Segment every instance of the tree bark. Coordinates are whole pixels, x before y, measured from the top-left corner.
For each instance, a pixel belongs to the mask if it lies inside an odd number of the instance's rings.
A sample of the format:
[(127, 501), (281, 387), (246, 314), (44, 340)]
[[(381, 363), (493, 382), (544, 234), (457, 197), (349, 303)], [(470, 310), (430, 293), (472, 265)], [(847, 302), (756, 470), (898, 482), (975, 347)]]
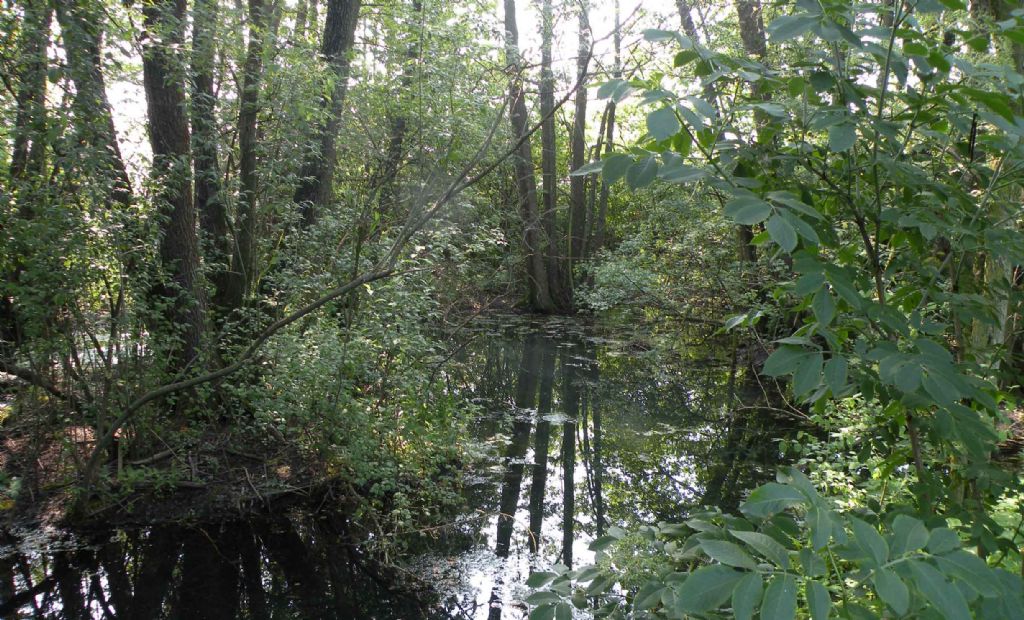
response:
[(333, 174), (337, 159), (336, 144), (337, 133), (341, 123), (350, 69), (350, 53), (353, 47), (361, 0), (329, 0), (321, 49), (321, 53), (328, 63), (333, 74), (334, 83), (331, 94), (324, 103), (326, 110), (326, 120), (320, 128), (316, 139), (319, 147), (308, 159), (303, 167), (302, 178), (294, 196), (294, 202), (300, 205), (303, 227), (314, 225), (321, 211), (329, 202), (333, 194)]
[(509, 88), (510, 116), (513, 139), (520, 142), (514, 161), (514, 168), (521, 216), (523, 224), (523, 238), (526, 257), (526, 271), (530, 306), (534, 311), (551, 312), (555, 309), (550, 293), (548, 274), (544, 264), (541, 225), (538, 210), (537, 194), (531, 146), (528, 136), (529, 124), (523, 85), (523, 66), (519, 55), (515, 0), (504, 0), (506, 62), (510, 76)]
[(232, 309), (228, 296), (233, 243), (222, 186), (218, 152), (218, 136), (216, 116), (217, 99), (214, 90), (215, 43), (214, 38), (217, 15), (217, 0), (196, 0), (193, 13), (192, 86), (191, 108), (192, 116), (192, 148), (195, 185), (195, 206), (199, 220), (203, 254), (206, 264), (210, 266), (209, 277), (214, 289), (212, 305), (219, 321)]
[(99, 172), (104, 184), (109, 184), (111, 198), (123, 207), (130, 207), (132, 200), (132, 188), (118, 143), (110, 105), (107, 97), (102, 67), (101, 49), (103, 19), (90, 3), (58, 0), (55, 6), (70, 74), (76, 90), (72, 102), (75, 119), (75, 127), (80, 143), (90, 150), (87, 159), (97, 167), (89, 173)]
[[(759, 61), (763, 61), (767, 54), (766, 40), (760, 0), (736, 0), (735, 4), (739, 21), (740, 33), (745, 52)], [(737, 234), (740, 261), (751, 263), (757, 260), (756, 248), (752, 243), (754, 236), (752, 227), (748, 225), (738, 225)], [(763, 120), (755, 117), (755, 124), (758, 128), (763, 124)], [(754, 97), (759, 96), (759, 88), (755, 86)]]
[[(570, 180), (571, 242), (570, 247), (569, 282), (574, 282), (575, 272), (578, 263), (586, 259), (586, 186), (587, 176), (572, 176)], [(587, 88), (581, 87), (576, 93), (573, 129), (571, 140), (571, 169), (575, 170), (586, 164), (586, 140)], [(590, 31), (587, 0), (581, 0), (579, 16), (579, 23), (577, 69), (577, 78), (580, 83), (584, 83), (588, 70), (590, 55), (590, 46), (588, 36)]]
[(541, 128), (541, 183), (540, 217), (547, 241), (545, 257), (548, 284), (553, 304), (563, 311), (572, 307), (571, 289), (565, 285), (567, 276), (572, 272), (563, 268), (561, 242), (557, 224), (557, 160), (555, 119), (552, 113), (554, 106), (554, 78), (552, 68), (552, 43), (554, 23), (552, 0), (543, 0), (542, 11), (541, 79), (539, 94), (540, 112), (542, 117)]
[(243, 74), (243, 84), (239, 104), (238, 130), (239, 152), (239, 197), (235, 220), (235, 242), (225, 302), (229, 308), (241, 308), (255, 281), (256, 266), (257, 218), (257, 203), (258, 187), (256, 150), (258, 137), (258, 123), (259, 101), (263, 69), (263, 56), (267, 22), (267, 8), (262, 0), (248, 0), (248, 42)]
[[(46, 163), (46, 135), (47, 121), (46, 98), (49, 32), (52, 16), (49, 3), (44, 0), (28, 0), (25, 4), (21, 32), (18, 40), (15, 95), (16, 114), (13, 130), (13, 144), (9, 173), (19, 217), (27, 219), (34, 217), (33, 196), (37, 187), (42, 185)], [(18, 309), (17, 290), (24, 264), (23, 240), (15, 238), (10, 249), (14, 265), (3, 277), (11, 289), (0, 296), (0, 353), (8, 354), (7, 347), (18, 348), (23, 342), (23, 322)]]
[(157, 189), (154, 198), (161, 215), (159, 253), (164, 279), (154, 292), (165, 301), (164, 319), (170, 332), (169, 337), (179, 342), (170, 346), (169, 371), (177, 373), (185, 369), (198, 356), (204, 331), (205, 305), (199, 280), (199, 261), (195, 206), (193, 200), (190, 167), (190, 136), (185, 110), (185, 92), (183, 75), (177, 64), (177, 50), (181, 48), (185, 23), (185, 0), (157, 0), (144, 5), (145, 40), (143, 52), (143, 76), (147, 105), (148, 127), (153, 155), (153, 175)]

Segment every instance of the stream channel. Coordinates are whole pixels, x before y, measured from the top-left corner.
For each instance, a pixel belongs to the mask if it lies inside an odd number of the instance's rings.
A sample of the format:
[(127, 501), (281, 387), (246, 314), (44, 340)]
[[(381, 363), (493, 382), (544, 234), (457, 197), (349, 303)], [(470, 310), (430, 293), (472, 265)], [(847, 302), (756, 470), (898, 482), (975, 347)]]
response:
[(393, 571), (380, 571), (361, 546), (345, 535), (344, 523), (292, 515), (270, 520), (110, 531), (86, 537), (52, 532), (28, 532), (14, 540), (0, 541), (0, 618), (228, 618), (519, 619), (527, 617), (525, 581), (531, 570), (542, 570), (558, 563), (578, 568), (595, 560), (588, 544), (614, 526), (627, 529), (646, 523), (680, 520), (703, 504), (734, 510), (746, 491), (774, 475), (787, 425), (767, 413), (763, 387), (738, 355), (732, 337), (715, 335), (715, 326), (681, 322), (620, 323), (494, 315), (477, 318), (447, 339), (453, 353), (435, 378), (478, 406), (466, 443), (483, 458), (465, 478), (466, 512), (429, 544), (421, 545), (402, 567), (430, 586), (426, 592), (395, 592)]

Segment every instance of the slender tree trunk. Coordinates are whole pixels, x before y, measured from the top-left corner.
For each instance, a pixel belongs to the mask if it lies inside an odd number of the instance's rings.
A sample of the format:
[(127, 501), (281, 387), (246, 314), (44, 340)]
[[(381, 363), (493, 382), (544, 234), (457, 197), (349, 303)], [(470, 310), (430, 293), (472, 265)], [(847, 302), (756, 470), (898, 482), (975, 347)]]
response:
[(230, 282), (231, 257), (233, 245), (221, 180), (218, 152), (218, 135), (216, 117), (217, 102), (214, 87), (215, 44), (214, 38), (217, 15), (217, 0), (196, 0), (193, 13), (192, 88), (191, 106), (192, 118), (192, 147), (195, 184), (195, 205), (199, 219), (203, 254), (206, 264), (210, 266), (209, 277), (214, 289), (212, 304), (218, 319), (224, 318), (233, 307), (230, 303), (228, 293)]
[(239, 173), (240, 189), (235, 221), (236, 242), (234, 246), (230, 276), (225, 300), (228, 308), (240, 308), (244, 303), (246, 295), (251, 291), (255, 280), (256, 264), (258, 178), (257, 173), (257, 153), (259, 100), (262, 80), (264, 43), (266, 39), (267, 15), (269, 9), (262, 0), (249, 0), (248, 11), (248, 44), (243, 73), (243, 83), (239, 105), (238, 130), (239, 152)]
[(336, 141), (342, 118), (350, 67), (349, 55), (353, 47), (361, 0), (328, 0), (326, 20), (321, 48), (321, 53), (330, 66), (334, 82), (331, 94), (325, 102), (326, 121), (318, 130), (317, 140), (319, 148), (305, 163), (302, 174), (303, 178), (295, 192), (294, 201), (300, 205), (303, 227), (309, 227), (316, 222), (320, 212), (329, 202), (333, 194), (333, 175), (337, 160)]
[(567, 270), (563, 268), (561, 242), (557, 222), (557, 158), (555, 120), (553, 115), (555, 82), (552, 69), (552, 43), (554, 23), (552, 0), (544, 0), (542, 7), (541, 77), (539, 95), (540, 113), (542, 117), (541, 132), (541, 178), (540, 217), (546, 239), (545, 261), (551, 298), (554, 305), (560, 310), (568, 310), (572, 304), (570, 288), (566, 286)]
[(412, 90), (416, 67), (421, 52), (420, 41), (423, 34), (419, 25), (423, 16), (422, 0), (412, 0), (413, 19), (417, 22), (416, 30), (411, 34), (412, 40), (406, 48), (399, 85), (400, 90), (396, 95), (396, 106), (389, 113), (389, 137), (387, 151), (378, 163), (370, 183), (371, 192), (375, 195), (377, 207), (382, 217), (392, 213), (395, 209), (396, 195), (395, 185), (402, 162), (405, 157), (405, 139), (409, 120), (407, 111), (403, 106), (408, 93)]
[(523, 235), (530, 306), (534, 311), (551, 312), (555, 309), (550, 293), (549, 280), (542, 249), (542, 232), (538, 204), (532, 152), (528, 135), (529, 123), (523, 86), (524, 69), (519, 55), (515, 0), (504, 0), (506, 40), (506, 63), (511, 74), (509, 86), (510, 116), (513, 139), (521, 142), (516, 154), (514, 163), (520, 210), (523, 226)]
[[(766, 40), (760, 0), (736, 0), (735, 4), (739, 20), (740, 33), (745, 52), (762, 62), (767, 55)], [(748, 225), (738, 225), (737, 230), (737, 235), (740, 259), (745, 262), (756, 262), (757, 257), (755, 248), (752, 243), (754, 235), (752, 227)], [(756, 118), (756, 123), (759, 127), (764, 121)], [(755, 97), (758, 93), (759, 87), (755, 86)]]
[[(16, 188), (16, 202), (19, 216), (28, 219), (34, 217), (33, 195), (43, 179), (46, 162), (46, 132), (47, 122), (46, 99), (47, 73), (47, 50), (52, 13), (49, 3), (44, 0), (28, 0), (24, 5), (24, 17), (17, 51), (16, 112), (13, 132), (13, 145), (9, 172), (12, 188)], [(15, 293), (13, 289), (0, 295), (0, 351), (7, 355), (8, 345), (17, 348), (23, 341), (22, 321), (19, 315)], [(11, 249), (15, 265), (9, 272), (3, 274), (4, 280), (16, 290), (23, 269), (22, 250), (17, 247)], [(15, 246), (21, 246), (21, 240), (15, 239)]]
[(195, 208), (193, 200), (190, 167), (191, 154), (189, 128), (185, 112), (185, 92), (183, 74), (177, 62), (177, 51), (182, 46), (185, 23), (185, 0), (159, 0), (145, 5), (143, 11), (147, 37), (143, 53), (143, 78), (147, 102), (148, 126), (153, 156), (153, 175), (158, 189), (155, 198), (161, 216), (159, 254), (164, 276), (169, 279), (158, 286), (157, 294), (166, 300), (165, 321), (180, 344), (171, 347), (170, 372), (183, 371), (198, 355), (204, 330), (205, 305), (199, 280), (199, 259)]
[[(573, 284), (577, 264), (586, 259), (586, 186), (587, 176), (572, 176), (570, 180), (570, 209), (571, 213), (569, 283)], [(583, 86), (576, 92), (574, 118), (571, 142), (571, 169), (575, 170), (586, 164), (586, 137), (587, 89)], [(579, 11), (577, 73), (578, 82), (583, 83), (587, 75), (590, 57), (590, 30), (587, 0), (581, 0)]]
[(118, 144), (110, 105), (107, 97), (102, 67), (101, 49), (103, 20), (91, 3), (68, 0), (58, 0), (55, 5), (71, 78), (75, 86), (75, 93), (72, 104), (75, 115), (75, 128), (79, 135), (80, 142), (90, 149), (88, 160), (97, 164), (96, 169), (110, 188), (110, 197), (123, 207), (131, 206), (132, 188)]
[(293, 36), (296, 42), (297, 42), (305, 38), (307, 16), (308, 14), (308, 0), (298, 0), (296, 7), (296, 12), (295, 23), (293, 31)]

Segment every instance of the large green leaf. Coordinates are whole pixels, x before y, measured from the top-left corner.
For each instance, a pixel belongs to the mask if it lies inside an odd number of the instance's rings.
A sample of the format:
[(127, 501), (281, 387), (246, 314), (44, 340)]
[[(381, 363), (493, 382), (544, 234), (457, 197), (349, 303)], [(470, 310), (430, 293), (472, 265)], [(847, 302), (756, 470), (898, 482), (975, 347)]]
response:
[(648, 185), (653, 182), (657, 175), (659, 165), (656, 157), (649, 156), (631, 165), (626, 172), (626, 183), (632, 189), (639, 189)]
[(785, 547), (769, 535), (763, 533), (757, 532), (737, 530), (730, 530), (730, 534), (748, 545), (770, 561), (784, 570), (788, 570), (789, 566), (789, 561), (788, 552)]
[(797, 585), (794, 577), (788, 574), (781, 574), (773, 577), (764, 594), (761, 607), (761, 618), (776, 620), (790, 620), (795, 619), (797, 599)]
[(855, 541), (866, 557), (867, 557), (877, 566), (882, 566), (888, 560), (889, 550), (885, 540), (873, 526), (855, 517), (849, 518)]
[(847, 151), (852, 148), (856, 141), (856, 129), (854, 125), (850, 123), (839, 123), (828, 128), (828, 140), (829, 148), (832, 152), (841, 153)]
[(727, 203), (725, 207), (725, 214), (737, 223), (744, 225), (752, 225), (760, 223), (769, 217), (772, 213), (772, 209), (771, 205), (762, 199), (755, 196), (741, 196)]
[(786, 253), (791, 253), (796, 247), (798, 239), (797, 234), (793, 226), (778, 214), (770, 216), (766, 225), (766, 228), (772, 240), (780, 246)]
[(892, 528), (894, 533), (890, 551), (895, 557), (911, 551), (915, 551), (922, 548), (927, 544), (929, 537), (927, 529), (920, 520), (904, 515), (899, 515), (894, 519)]
[(806, 584), (805, 595), (812, 620), (828, 620), (831, 611), (832, 603), (830, 595), (826, 587), (818, 581), (814, 580), (808, 580)]
[(736, 585), (732, 594), (732, 608), (734, 620), (751, 620), (756, 609), (762, 598), (764, 589), (762, 576), (758, 573), (753, 572), (743, 577)]
[(925, 561), (908, 561), (915, 584), (934, 609), (940, 613), (947, 620), (970, 620), (971, 615), (966, 603), (959, 589), (945, 579), (941, 573)]
[(872, 578), (872, 582), (879, 597), (894, 610), (897, 614), (902, 615), (906, 613), (909, 607), (910, 599), (909, 591), (907, 587), (895, 572), (883, 568), (875, 571)]
[(757, 564), (752, 557), (739, 546), (732, 542), (720, 540), (706, 540), (701, 542), (701, 549), (711, 558), (725, 565), (752, 570), (756, 568)]
[(614, 154), (605, 159), (602, 169), (603, 177), (606, 183), (612, 184), (624, 177), (627, 171), (634, 162), (633, 158), (628, 155), (622, 154)]
[(810, 392), (819, 386), (823, 377), (822, 371), (823, 363), (823, 357), (821, 352), (814, 352), (803, 358), (794, 373), (793, 384), (793, 390), (796, 396), (800, 397)]
[(768, 483), (759, 487), (752, 492), (747, 501), (740, 506), (740, 510), (745, 514), (755, 517), (768, 517), (790, 507), (807, 504), (807, 499), (799, 490), (791, 486), (774, 483)]
[(649, 113), (646, 120), (648, 131), (655, 140), (660, 141), (670, 138), (680, 131), (681, 127), (673, 107), (668, 106)]
[(700, 568), (690, 574), (677, 590), (676, 606), (677, 610), (687, 613), (699, 614), (718, 608), (728, 600), (737, 583), (745, 574), (722, 565), (717, 564)]
[(777, 18), (768, 25), (766, 29), (772, 42), (780, 42), (810, 33), (819, 20), (816, 16), (805, 14), (795, 14), (793, 15), (784, 15)]

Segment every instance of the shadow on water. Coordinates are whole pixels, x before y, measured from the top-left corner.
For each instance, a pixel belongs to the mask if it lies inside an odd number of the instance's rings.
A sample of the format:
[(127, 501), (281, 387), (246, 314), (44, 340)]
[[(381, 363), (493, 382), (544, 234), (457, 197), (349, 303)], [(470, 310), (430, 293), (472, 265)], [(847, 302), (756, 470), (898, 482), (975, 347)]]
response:
[(411, 569), (435, 588), (431, 593), (395, 593), (396, 580), (362, 555), (341, 522), (300, 517), (202, 527), (162, 527), (105, 533), (101, 540), (79, 541), (62, 550), (20, 538), (0, 548), (0, 618), (380, 618), (466, 618), (494, 620), (526, 618), (525, 581), (530, 572), (555, 565), (580, 566), (594, 561), (588, 544), (614, 526), (627, 528), (649, 522), (678, 520), (703, 504), (734, 509), (746, 491), (772, 475), (779, 461), (776, 439), (786, 435), (786, 426), (764, 412), (765, 397), (754, 373), (737, 362), (734, 346), (711, 335), (706, 327), (677, 325), (660, 336), (657, 329), (595, 326), (562, 319), (534, 320), (505, 316), (480, 320), (472, 333), (455, 336), (461, 354), (444, 368), (448, 389), (480, 405), (468, 444), (490, 455), (466, 480), (467, 511), (443, 538), (411, 561)]

